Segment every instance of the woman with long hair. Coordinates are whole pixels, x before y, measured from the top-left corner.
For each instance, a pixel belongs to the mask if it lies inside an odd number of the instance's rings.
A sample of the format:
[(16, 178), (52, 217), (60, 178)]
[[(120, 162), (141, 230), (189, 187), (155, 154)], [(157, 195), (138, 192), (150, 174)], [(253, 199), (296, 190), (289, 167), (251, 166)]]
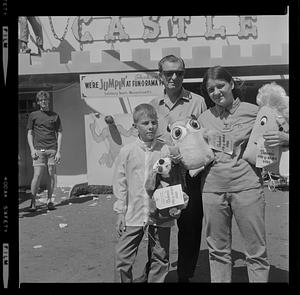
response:
[(232, 236), (232, 217), (234, 216), (244, 243), (249, 282), (267, 282), (270, 267), (267, 255), (265, 223), (265, 201), (260, 170), (243, 159), (242, 156), (246, 146), (258, 112), (258, 106), (253, 104), (241, 101), (241, 89), (228, 71), (219, 65), (208, 69), (204, 76), (202, 87), (203, 95), (213, 102), (214, 106), (201, 114), (198, 120), (201, 126), (217, 132), (216, 139), (213, 143), (215, 154), (215, 159), (213, 163), (207, 166), (202, 174), (202, 186), (205, 234), (209, 252), (211, 282), (231, 282), (232, 274), (232, 260), (231, 256)]

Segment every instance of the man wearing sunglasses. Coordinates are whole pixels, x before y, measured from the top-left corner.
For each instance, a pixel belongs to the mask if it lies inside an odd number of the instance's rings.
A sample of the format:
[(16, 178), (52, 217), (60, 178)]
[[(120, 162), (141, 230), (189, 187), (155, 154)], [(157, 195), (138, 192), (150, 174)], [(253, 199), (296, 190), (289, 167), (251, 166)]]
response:
[(55, 177), (56, 169), (55, 165), (60, 163), (61, 154), (60, 154), (62, 135), (62, 130), (61, 121), (59, 115), (49, 109), (50, 99), (50, 94), (46, 91), (39, 91), (36, 96), (37, 102), (40, 108), (40, 109), (29, 114), (27, 126), (28, 133), (27, 134), (28, 143), (30, 148), (33, 161), (34, 175), (31, 184), (31, 192), (32, 196), (31, 205), (29, 209), (31, 212), (36, 211), (36, 196), (44, 170), (47, 168), (48, 175), (47, 180), (47, 192), (48, 196), (47, 203), (47, 207), (50, 211), (55, 209), (54, 204), (52, 201), (52, 196), (55, 184)]
[[(197, 119), (207, 108), (204, 98), (183, 88), (182, 84), (185, 72), (185, 64), (182, 58), (177, 57), (173, 55), (169, 55), (162, 58), (158, 64), (159, 75), (164, 87), (164, 96), (154, 99), (150, 103), (156, 108), (158, 115), (158, 139), (168, 143), (172, 142), (170, 135), (167, 131), (167, 126), (178, 120), (183, 120), (194, 115)], [(178, 282), (189, 282), (190, 277), (193, 277), (199, 253), (200, 248), (203, 214), (201, 192), (201, 173), (192, 178), (187, 171), (186, 177), (187, 189), (189, 197), (189, 202), (187, 208), (182, 211), (181, 215), (177, 221), (178, 229), (178, 257), (177, 266)]]

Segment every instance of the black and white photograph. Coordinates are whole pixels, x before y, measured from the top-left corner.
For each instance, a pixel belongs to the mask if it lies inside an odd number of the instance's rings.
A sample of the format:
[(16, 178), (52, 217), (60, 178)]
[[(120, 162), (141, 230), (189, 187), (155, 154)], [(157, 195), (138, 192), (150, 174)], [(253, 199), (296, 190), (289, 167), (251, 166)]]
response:
[[(164, 283), (159, 286), (209, 288), (216, 286), (270, 286), (275, 283), (288, 287), (298, 284), (299, 264), (299, 221), (295, 202), (290, 204), (289, 113), (289, 96), (295, 101), (295, 79), (290, 51), (299, 44), (299, 29), (293, 29), (296, 4), (291, 7), (288, 3), (274, 13), (240, 14), (233, 13), (181, 16), (71, 16), (42, 13), (24, 17), (20, 11), (2, 26), (3, 99), (14, 99), (2, 111), (8, 115), (1, 125), (6, 129), (3, 142), (6, 148), (1, 195), (3, 290), (25, 290), (36, 287), (47, 288), (62, 286), (94, 286), (103, 283), (116, 286), (126, 283)], [(18, 128), (17, 149), (8, 143), (15, 134), (10, 127), (8, 109), (15, 114), (14, 123)], [(2, 17), (10, 13), (6, 1), (2, 1)], [(294, 191), (291, 199), (298, 198)]]

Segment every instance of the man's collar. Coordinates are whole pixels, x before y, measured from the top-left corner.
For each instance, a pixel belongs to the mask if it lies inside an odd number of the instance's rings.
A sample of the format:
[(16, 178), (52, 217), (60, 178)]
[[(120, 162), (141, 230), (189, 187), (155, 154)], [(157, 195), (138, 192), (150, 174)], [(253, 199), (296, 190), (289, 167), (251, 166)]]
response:
[(40, 108), (40, 111), (47, 112), (50, 110), (49, 108), (45, 109), (46, 108), (42, 109), (44, 108)]
[(233, 101), (231, 108), (230, 106), (230, 109), (228, 109), (218, 105), (215, 105), (215, 108), (218, 114), (219, 115), (220, 115), (227, 111), (228, 112), (231, 114), (233, 114), (236, 110), (240, 104), (240, 100), (241, 99), (237, 98)]
[[(192, 97), (189, 91), (188, 91), (182, 87), (181, 91), (176, 101), (173, 105), (179, 101), (181, 99), (188, 101), (192, 99)], [(164, 97), (159, 100), (159, 103), (160, 105), (165, 104), (168, 106), (170, 106), (168, 105), (172, 103), (171, 102), (167, 95), (166, 96), (166, 92), (163, 93), (165, 93)]]

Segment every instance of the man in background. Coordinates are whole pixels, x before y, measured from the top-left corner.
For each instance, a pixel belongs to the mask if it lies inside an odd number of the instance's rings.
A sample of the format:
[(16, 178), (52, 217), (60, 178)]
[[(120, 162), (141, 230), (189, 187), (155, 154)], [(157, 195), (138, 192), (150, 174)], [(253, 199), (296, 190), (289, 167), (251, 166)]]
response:
[(39, 91), (36, 96), (38, 106), (39, 105), (40, 109), (29, 114), (27, 126), (28, 133), (27, 134), (28, 143), (30, 148), (33, 161), (34, 175), (31, 184), (31, 191), (32, 197), (30, 211), (36, 211), (36, 196), (44, 170), (48, 174), (47, 181), (47, 191), (48, 197), (47, 202), (47, 206), (49, 210), (55, 209), (54, 204), (52, 200), (52, 196), (55, 185), (56, 164), (60, 164), (61, 155), (62, 127), (59, 115), (49, 109), (50, 99), (50, 94), (46, 91)]

